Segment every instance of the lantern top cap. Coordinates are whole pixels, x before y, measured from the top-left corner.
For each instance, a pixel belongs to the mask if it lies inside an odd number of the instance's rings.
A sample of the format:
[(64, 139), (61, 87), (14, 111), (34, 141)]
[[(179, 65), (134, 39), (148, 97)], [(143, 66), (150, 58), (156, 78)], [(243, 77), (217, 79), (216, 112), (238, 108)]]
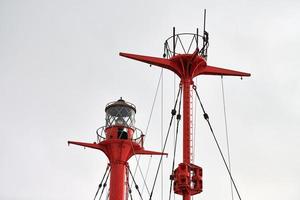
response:
[(136, 114), (136, 109), (135, 105), (129, 102), (127, 102), (120, 97), (120, 99), (119, 100), (108, 103), (105, 108), (105, 113), (109, 108), (114, 107), (126, 107), (131, 108)]

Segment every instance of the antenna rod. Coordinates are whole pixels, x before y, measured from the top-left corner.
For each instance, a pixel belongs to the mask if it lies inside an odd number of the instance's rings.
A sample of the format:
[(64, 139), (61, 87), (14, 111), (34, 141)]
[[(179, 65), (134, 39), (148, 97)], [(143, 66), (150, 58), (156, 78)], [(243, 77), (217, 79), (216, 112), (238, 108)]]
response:
[(206, 29), (206, 9), (204, 9), (204, 32)]
[(197, 27), (196, 32), (196, 46), (198, 50), (198, 39), (199, 31)]
[(175, 56), (175, 50), (176, 46), (175, 41), (175, 27), (173, 27), (173, 56)]
[(206, 35), (205, 37), (206, 27), (206, 9), (204, 9), (204, 17), (203, 30), (203, 48), (205, 44), (205, 39)]

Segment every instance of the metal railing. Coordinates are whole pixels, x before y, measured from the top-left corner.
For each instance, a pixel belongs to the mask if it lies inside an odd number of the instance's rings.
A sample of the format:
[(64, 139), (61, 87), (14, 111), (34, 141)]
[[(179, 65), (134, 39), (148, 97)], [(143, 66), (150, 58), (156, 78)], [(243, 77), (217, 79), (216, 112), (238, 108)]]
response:
[[(142, 131), (142, 130), (139, 129), (135, 127), (132, 127), (134, 131), (132, 139), (130, 139), (131, 141), (136, 143), (140, 145), (142, 147), (143, 147), (144, 141), (144, 136), (145, 136)], [(99, 127), (96, 131), (97, 141), (97, 143), (103, 142), (102, 141), (106, 140), (106, 138), (105, 129), (108, 127), (104, 126)]]
[[(190, 51), (195, 51), (195, 49), (199, 49), (199, 55), (205, 58), (207, 57), (207, 50), (209, 45), (208, 40), (208, 34), (209, 33), (204, 30), (203, 35), (199, 35), (198, 27), (195, 33), (181, 33), (175, 34), (175, 27), (173, 27), (173, 35), (166, 39), (164, 43), (164, 55), (163, 57), (169, 58), (176, 55), (181, 54), (187, 54), (194, 53)], [(199, 41), (202, 40), (201, 42)]]

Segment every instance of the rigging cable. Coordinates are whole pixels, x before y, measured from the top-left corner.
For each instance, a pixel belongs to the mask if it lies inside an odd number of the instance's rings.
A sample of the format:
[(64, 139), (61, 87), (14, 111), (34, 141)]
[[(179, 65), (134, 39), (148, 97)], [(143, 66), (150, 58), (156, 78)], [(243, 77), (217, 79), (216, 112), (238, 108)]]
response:
[(145, 136), (147, 134), (149, 127), (151, 121), (154, 108), (158, 93), (159, 87), (161, 83), (163, 80), (162, 81), (163, 77), (163, 70), (162, 68), (160, 75), (156, 89), (155, 95), (153, 101), (150, 114), (147, 125), (145, 132)]
[[(164, 113), (163, 109), (164, 109), (163, 105), (164, 95), (163, 74), (163, 67), (161, 70), (162, 75), (161, 84), (161, 149), (163, 152), (163, 115)], [(162, 162), (161, 169), (161, 199), (163, 199), (163, 179), (164, 181), (163, 176), (164, 178), (163, 173), (163, 156), (161, 162)]]
[[(150, 164), (152, 160), (152, 155), (150, 155), (147, 168), (145, 178), (145, 183), (146, 181), (149, 173), (150, 165)], [(141, 193), (143, 194), (144, 189), (146, 185), (147, 184), (143, 184), (142, 190)], [(150, 194), (149, 189), (148, 191), (149, 196)]]
[(132, 193), (132, 192), (129, 182), (128, 184), (129, 192), (128, 190), (130, 197), (130, 199), (133, 200)]
[[(137, 163), (137, 168), (138, 168), (143, 180), (144, 185), (145, 185), (149, 195), (150, 195), (150, 192), (146, 183), (146, 180), (142, 172), (141, 168), (139, 164), (139, 161), (136, 155), (133, 145), (132, 141), (130, 142), (132, 149), (133, 153)], [(134, 176), (133, 177), (134, 179)]]
[[(174, 72), (173, 75), (174, 78), (173, 83), (173, 103), (175, 103), (176, 97), (176, 76), (177, 76)], [(176, 148), (176, 146), (175, 146), (177, 142), (176, 139), (176, 125), (174, 122), (174, 131), (173, 129), (174, 135), (174, 144), (173, 148)], [(175, 199), (175, 193), (173, 193), (173, 199)]]
[(105, 187), (107, 186), (107, 182), (110, 175), (111, 169), (110, 169), (108, 174), (103, 185), (103, 187), (100, 195), (99, 200), (101, 199), (104, 192)]
[(210, 123), (208, 114), (205, 111), (204, 107), (202, 103), (199, 95), (197, 91), (197, 89), (195, 85), (193, 85), (193, 88), (196, 94), (198, 100), (202, 109), (204, 118), (207, 122), (213, 137), (223, 161), (229, 175), (234, 187), (237, 194), (239, 198), (239, 200), (242, 200), (236, 185), (231, 173), (231, 172), (226, 161), (220, 146), (216, 137), (213, 130), (211, 123)]
[[(138, 168), (142, 176), (144, 183), (142, 190), (142, 194), (143, 194), (144, 188), (145, 186), (149, 195), (150, 195), (150, 192), (147, 186), (146, 181), (148, 174), (148, 170), (152, 160), (152, 156), (149, 158), (147, 170), (145, 178), (144, 177), (141, 170), (139, 163), (141, 156), (140, 154), (137, 159), (136, 154), (134, 154), (137, 164), (134, 171), (134, 178), (137, 172), (137, 170)], [(159, 87), (162, 81), (163, 71), (162, 69), (161, 71), (157, 85), (156, 89), (155, 94), (151, 108), (150, 114), (146, 128), (145, 132), (145, 136), (147, 135), (149, 127), (152, 117), (154, 108), (158, 93), (159, 89)], [(133, 149), (133, 146), (132, 147)]]
[[(223, 76), (221, 76), (221, 83), (222, 93), (223, 105), (224, 119), (225, 127), (226, 139), (227, 151), (228, 165), (230, 172), (232, 171), (231, 166), (231, 158), (230, 154), (229, 137), (228, 131), (227, 116), (226, 110), (225, 93), (223, 80)], [(234, 200), (233, 189), (233, 185), (231, 179), (230, 181), (231, 197), (232, 200)]]
[(102, 184), (104, 180), (109, 168), (109, 164), (108, 164), (105, 172), (99, 185), (95, 195), (94, 198), (94, 200), (95, 200), (98, 194), (100, 189), (102, 186)]
[(139, 188), (136, 182), (130, 169), (128, 165), (127, 168), (132, 178), (135, 185), (136, 190), (137, 190), (139, 195), (142, 200), (143, 200), (142, 196), (139, 190)]
[[(130, 200), (133, 200), (131, 186), (130, 188), (129, 179), (129, 173), (127, 172), (129, 172), (127, 169), (126, 174), (127, 185), (128, 189), (127, 187), (130, 198)], [(128, 200), (128, 195), (127, 198)]]
[[(179, 123), (181, 119), (181, 107), (182, 95), (182, 91), (180, 94), (180, 98), (178, 112), (176, 119), (177, 119), (176, 130), (175, 137), (175, 141), (173, 154), (172, 169), (172, 175), (170, 176), (171, 182), (170, 181), (169, 196), (169, 200), (171, 199), (171, 194), (173, 181), (174, 179), (173, 174), (174, 176), (175, 160), (177, 146), (177, 142), (179, 129)], [(172, 111), (175, 112), (174, 114), (176, 114), (176, 111), (177, 110)]]
[[(180, 88), (179, 88), (177, 96), (174, 107), (172, 110), (171, 114), (172, 114), (168, 129), (167, 134), (165, 138), (164, 144), (163, 148), (162, 153), (164, 153), (164, 152), (167, 142), (169, 135), (172, 125), (173, 120), (176, 113), (176, 108), (179, 96), (179, 93), (180, 95), (182, 89), (180, 85)], [(158, 175), (162, 160), (163, 155), (164, 154), (162, 154), (160, 158), (160, 159), (156, 173), (154, 181), (152, 186), (152, 190), (151, 191), (149, 200), (153, 199), (152, 198), (153, 193), (154, 189), (157, 179)]]

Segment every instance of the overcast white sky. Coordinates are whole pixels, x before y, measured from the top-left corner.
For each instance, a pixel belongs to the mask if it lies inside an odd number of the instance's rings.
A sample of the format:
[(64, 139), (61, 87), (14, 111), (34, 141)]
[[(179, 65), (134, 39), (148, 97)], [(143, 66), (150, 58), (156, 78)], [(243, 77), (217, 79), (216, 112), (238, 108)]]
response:
[[(137, 105), (136, 126), (145, 131), (158, 79), (161, 69), (119, 57), (118, 53), (122, 51), (162, 57), (164, 40), (172, 34), (172, 26), (176, 26), (178, 32), (194, 32), (197, 27), (202, 28), (202, 9), (207, 8), (207, 29), (210, 34), (210, 42), (208, 63), (215, 66), (224, 67), (252, 73), (252, 77), (242, 81), (238, 78), (226, 77), (224, 81), (225, 86), (233, 173), (243, 199), (300, 200), (300, 136), (299, 132), (300, 106), (299, 56), (300, 48), (300, 2), (295, 0), (279, 1), (256, 0), (206, 1), (145, 1), (55, 0), (50, 1), (36, 0), (21, 1), (13, 0), (0, 0), (0, 194), (0, 200), (31, 200), (92, 199), (105, 169), (107, 160), (101, 152), (67, 145), (67, 140), (74, 140), (91, 142), (95, 141), (95, 130), (104, 124), (104, 109), (106, 104), (121, 97)], [(204, 168), (204, 192), (193, 199), (230, 199), (229, 180), (205, 122), (199, 116), (197, 121), (196, 150), (196, 163)], [(220, 77), (200, 77), (197, 82), (200, 93), (221, 144), (225, 149), (224, 123)], [(159, 150), (161, 133), (160, 103), (161, 99), (160, 93), (145, 144), (147, 149)], [(164, 70), (164, 135), (170, 118), (169, 113), (173, 103), (173, 74)], [(161, 179), (155, 191), (155, 199), (167, 198), (168, 192), (171, 156), (164, 161), (164, 184), (161, 192)], [(158, 159), (153, 158), (148, 183), (150, 188)], [(143, 159), (143, 171), (146, 167), (149, 157)], [(166, 151), (172, 152), (172, 140)], [(147, 191), (143, 191), (144, 199), (148, 199)], [(134, 157), (131, 162), (134, 169)]]

